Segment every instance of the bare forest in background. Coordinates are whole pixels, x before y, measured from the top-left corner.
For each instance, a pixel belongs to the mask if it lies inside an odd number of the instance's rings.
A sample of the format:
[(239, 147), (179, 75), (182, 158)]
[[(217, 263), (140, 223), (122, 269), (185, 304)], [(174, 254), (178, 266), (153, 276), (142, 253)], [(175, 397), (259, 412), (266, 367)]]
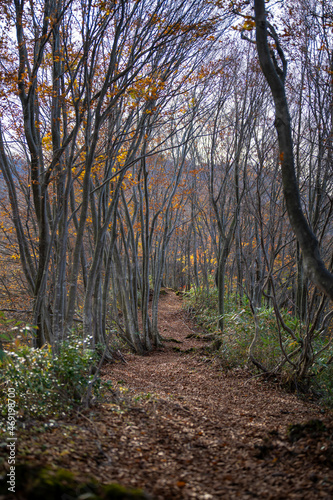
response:
[[(214, 2), (201, 0), (83, 1), (44, 0), (29, 2), (10, 0), (1, 2), (0, 73), (0, 207), (0, 309), (37, 327), (34, 341), (37, 348), (49, 342), (54, 351), (75, 327), (90, 339), (91, 347), (103, 345), (106, 357), (113, 359), (111, 340), (117, 333), (137, 354), (150, 351), (163, 342), (158, 327), (158, 302), (162, 286), (181, 291), (198, 290), (208, 298), (214, 289), (218, 290), (216, 334), (222, 339), (226, 325), (225, 303), (249, 304), (257, 327), (259, 309), (274, 309), (281, 340), (281, 360), (276, 370), (289, 363), (301, 378), (306, 375), (318, 353), (312, 341), (319, 335), (324, 343), (320, 349), (330, 349), (330, 299), (311, 283), (299, 242), (289, 222), (280, 169), (284, 159), (275, 129), (276, 119), (270, 87), (260, 67), (255, 40), (254, 10), (245, 2)], [(270, 55), (278, 74), (287, 60), (288, 70), (283, 81), (289, 108), (295, 171), (303, 213), (318, 241), (323, 262), (331, 271), (333, 252), (333, 7), (327, 0), (290, 0), (272, 7), (267, 18), (272, 29), (269, 40)], [(258, 333), (257, 328), (248, 354), (259, 369), (266, 369), (253, 354)], [(302, 332), (291, 328), (283, 318), (285, 313), (302, 324)]]

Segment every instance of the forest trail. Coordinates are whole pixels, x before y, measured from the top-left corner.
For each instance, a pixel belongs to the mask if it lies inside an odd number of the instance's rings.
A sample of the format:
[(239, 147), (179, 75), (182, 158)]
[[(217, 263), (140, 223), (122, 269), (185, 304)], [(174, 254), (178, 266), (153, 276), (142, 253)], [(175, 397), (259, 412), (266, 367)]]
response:
[[(90, 476), (102, 484), (116, 482), (128, 487), (142, 488), (155, 500), (178, 500), (185, 499), (208, 500), (230, 500), (241, 499), (280, 500), (289, 499), (312, 500), (333, 498), (333, 420), (331, 411), (322, 412), (317, 404), (306, 402), (240, 370), (223, 371), (217, 359), (213, 360), (205, 351), (206, 341), (186, 337), (201, 332), (182, 308), (182, 300), (169, 290), (161, 296), (159, 320), (161, 334), (168, 339), (163, 348), (147, 356), (138, 356), (124, 353), (126, 363), (107, 364), (103, 367), (102, 378), (112, 381), (114, 391), (105, 395), (104, 399), (87, 409), (44, 424), (27, 420), (18, 437), (17, 463), (26, 462), (44, 467), (69, 469), (84, 483)], [(294, 441), (288, 440), (287, 431), (289, 424), (308, 422), (319, 418), (327, 428), (318, 433), (319, 425), (298, 428)]]
[[(310, 428), (301, 439), (292, 442), (286, 437), (289, 424), (302, 423), (318, 418), (332, 429), (332, 416), (330, 412), (323, 414), (317, 405), (302, 401), (292, 394), (287, 394), (278, 388), (250, 376), (239, 370), (224, 373), (216, 362), (212, 364), (201, 349), (207, 342), (186, 338), (189, 334), (199, 332), (198, 328), (187, 318), (180, 298), (170, 291), (165, 295), (161, 295), (159, 321), (161, 335), (179, 342), (165, 342), (163, 349), (145, 357), (126, 355), (127, 364), (109, 365), (105, 371), (106, 376), (122, 387), (127, 387), (130, 395), (140, 401), (140, 408), (131, 412), (131, 422), (124, 431), (117, 449), (115, 464), (121, 471), (111, 478), (143, 488), (157, 499), (183, 499), (192, 498), (204, 500), (217, 499), (302, 499), (333, 498), (333, 442)], [(193, 353), (191, 348), (199, 348), (199, 353)]]

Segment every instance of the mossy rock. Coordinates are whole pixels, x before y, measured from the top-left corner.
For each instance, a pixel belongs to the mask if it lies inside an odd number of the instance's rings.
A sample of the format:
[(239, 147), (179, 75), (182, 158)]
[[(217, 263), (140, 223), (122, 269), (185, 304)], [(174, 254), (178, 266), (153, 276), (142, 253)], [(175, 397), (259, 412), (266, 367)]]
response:
[(312, 438), (315, 438), (319, 436), (327, 430), (324, 424), (321, 420), (317, 419), (313, 419), (303, 424), (298, 423), (290, 425), (288, 428), (287, 434), (289, 439), (294, 442), (304, 437), (308, 436)]
[(152, 498), (139, 489), (129, 489), (121, 485), (114, 483), (106, 485), (99, 485), (96, 481), (92, 480), (84, 483), (80, 482), (75, 478), (74, 474), (65, 469), (53, 469), (46, 467), (42, 468), (37, 466), (32, 467), (26, 464), (20, 464), (15, 467), (15, 495), (10, 494), (8, 490), (8, 476), (3, 474), (0, 478), (0, 495), (4, 495), (3, 499), (17, 498), (18, 495), (21, 500), (57, 500), (64, 498), (82, 500), (152, 500)]

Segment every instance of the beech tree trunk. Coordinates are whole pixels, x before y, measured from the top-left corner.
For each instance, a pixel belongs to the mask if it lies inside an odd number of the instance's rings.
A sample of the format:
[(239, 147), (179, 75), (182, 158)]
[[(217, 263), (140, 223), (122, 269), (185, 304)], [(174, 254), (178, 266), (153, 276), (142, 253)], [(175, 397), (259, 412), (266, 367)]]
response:
[[(318, 241), (311, 229), (303, 213), (295, 170), (291, 126), (291, 122), (285, 90), (285, 81), (287, 70), (287, 63), (274, 28), (268, 23), (264, 0), (255, 0), (256, 45), (261, 68), (271, 90), (275, 106), (275, 125), (278, 135), (279, 151), (282, 175), (283, 190), (290, 223), (298, 241), (302, 252), (305, 272), (312, 282), (326, 294), (333, 301), (333, 276), (326, 268), (320, 254)], [(269, 37), (275, 43), (276, 53), (270, 47), (268, 41)]]

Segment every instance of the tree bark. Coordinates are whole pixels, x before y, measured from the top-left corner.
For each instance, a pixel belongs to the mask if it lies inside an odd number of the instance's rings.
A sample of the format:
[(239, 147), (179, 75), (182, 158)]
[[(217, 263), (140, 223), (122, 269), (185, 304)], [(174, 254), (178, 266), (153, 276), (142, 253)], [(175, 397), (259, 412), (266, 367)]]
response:
[[(321, 258), (317, 239), (313, 233), (303, 213), (295, 170), (291, 126), (291, 122), (285, 90), (285, 80), (287, 69), (287, 64), (275, 30), (267, 21), (267, 16), (264, 0), (255, 0), (256, 45), (261, 68), (271, 90), (275, 106), (275, 126), (277, 130), (282, 177), (283, 191), (290, 223), (302, 250), (305, 272), (312, 282), (326, 294), (333, 301), (333, 276), (326, 268)], [(270, 36), (275, 45), (282, 68), (278, 66), (277, 59), (267, 41)]]

